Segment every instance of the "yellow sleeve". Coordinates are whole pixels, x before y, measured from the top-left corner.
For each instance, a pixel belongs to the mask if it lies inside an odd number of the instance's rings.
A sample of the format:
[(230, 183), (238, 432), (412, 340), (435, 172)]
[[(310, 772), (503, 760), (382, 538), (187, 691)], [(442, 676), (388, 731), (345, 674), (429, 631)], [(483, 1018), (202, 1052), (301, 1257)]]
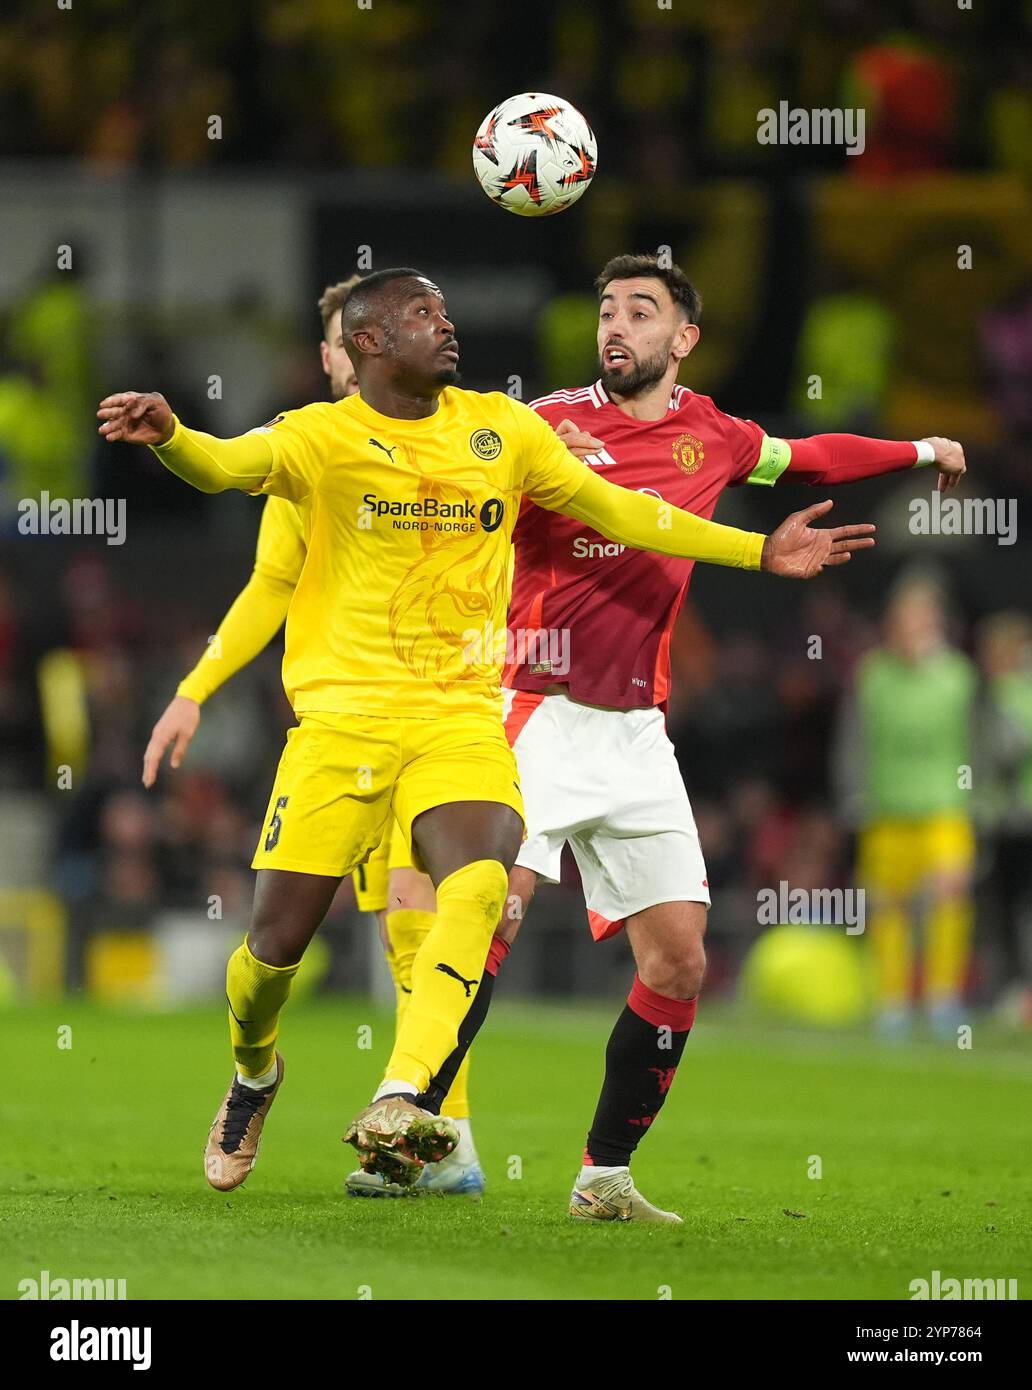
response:
[(570, 452), (543, 418), (523, 403), (511, 399), (510, 404), (514, 412), (521, 439), (522, 492), (546, 510), (564, 510), (564, 505), (577, 491), (590, 468)]
[(524, 437), (526, 468), (523, 491), (544, 509), (559, 511), (593, 527), (606, 538), (636, 548), (733, 567), (759, 570), (765, 536), (707, 521), (648, 494), (608, 483), (570, 452), (543, 418), (519, 402), (513, 402)]
[(643, 550), (743, 569), (760, 570), (764, 536), (705, 520), (648, 494), (615, 485), (587, 471), (580, 487), (570, 500), (555, 509), (591, 526), (608, 539)]
[(201, 491), (211, 493), (234, 489), (255, 493), (261, 491), (299, 502), (312, 491), (323, 469), (324, 452), (318, 447), (312, 425), (319, 421), (318, 405), (284, 413), (266, 425), (235, 438), (223, 439), (186, 427), (175, 417), (173, 433), (167, 444), (150, 446), (166, 468)]
[(294, 589), (291, 583), (262, 574), (256, 571), (230, 607), (198, 663), (177, 688), (177, 695), (192, 699), (199, 704), (263, 650), (283, 625)]
[(293, 586), (297, 584), (307, 553), (307, 541), (301, 508), (283, 498), (270, 495), (263, 509), (255, 555), (255, 571), (286, 580)]
[(230, 608), (198, 663), (177, 688), (177, 695), (192, 699), (201, 704), (227, 680), (262, 651), (283, 624), (306, 554), (306, 545), (303, 522), (297, 507), (283, 499), (270, 497), (263, 510), (252, 577)]

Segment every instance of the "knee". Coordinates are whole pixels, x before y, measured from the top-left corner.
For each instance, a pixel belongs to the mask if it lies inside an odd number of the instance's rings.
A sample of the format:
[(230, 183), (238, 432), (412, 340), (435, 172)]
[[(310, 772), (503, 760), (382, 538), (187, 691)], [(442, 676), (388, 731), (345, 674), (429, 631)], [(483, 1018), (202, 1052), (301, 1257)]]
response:
[(432, 913), (436, 911), (436, 895), (430, 877), (414, 869), (399, 869), (391, 871), (389, 885), (390, 911), (403, 910), (415, 910)]
[(280, 968), (299, 963), (310, 939), (310, 934), (300, 931), (277, 914), (256, 910), (253, 916), (247, 939), (248, 948), (256, 959), (270, 966)]
[(638, 964), (638, 974), (644, 984), (656, 992), (669, 998), (687, 1000), (699, 994), (704, 979), (706, 963), (705, 950), (701, 934), (693, 933), (678, 941), (667, 943), (649, 952), (647, 958)]

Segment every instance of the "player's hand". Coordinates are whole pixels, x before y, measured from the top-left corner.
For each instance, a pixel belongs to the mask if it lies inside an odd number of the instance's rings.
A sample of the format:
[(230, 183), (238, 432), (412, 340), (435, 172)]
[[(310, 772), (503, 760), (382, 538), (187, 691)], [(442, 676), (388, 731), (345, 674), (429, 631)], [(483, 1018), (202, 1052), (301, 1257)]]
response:
[(586, 457), (597, 453), (604, 448), (604, 443), (578, 427), (568, 419), (564, 419), (555, 429), (557, 436), (576, 457), (582, 460)]
[(930, 443), (935, 452), (934, 465), (938, 471), (937, 487), (939, 492), (944, 492), (957, 486), (966, 471), (966, 464), (962, 445), (955, 441), (941, 437), (927, 437), (923, 442)]
[(186, 697), (175, 696), (155, 725), (144, 755), (142, 782), (145, 787), (151, 788), (155, 783), (162, 759), (169, 745), (173, 745), (170, 763), (173, 770), (180, 766), (200, 722), (200, 707), (197, 702)]
[(119, 441), (149, 445), (166, 443), (171, 437), (174, 427), (173, 413), (164, 397), (158, 393), (123, 392), (111, 395), (101, 400), (96, 416), (103, 421), (98, 432), (110, 442)]
[(827, 500), (791, 515), (765, 540), (762, 553), (761, 568), (782, 577), (809, 579), (820, 573), (824, 567), (848, 562), (853, 551), (868, 548), (875, 544), (873, 537), (876, 527), (872, 524), (856, 524), (833, 528), (813, 528), (810, 523), (829, 512), (834, 502)]

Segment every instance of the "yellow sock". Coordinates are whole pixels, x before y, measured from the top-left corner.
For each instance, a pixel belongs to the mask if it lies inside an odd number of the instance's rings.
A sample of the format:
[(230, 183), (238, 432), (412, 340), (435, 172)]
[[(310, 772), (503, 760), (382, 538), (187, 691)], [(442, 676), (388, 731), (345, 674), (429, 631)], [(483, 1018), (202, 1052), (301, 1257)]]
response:
[(245, 940), (229, 959), (226, 984), (231, 1042), (238, 1071), (246, 1077), (259, 1077), (268, 1072), (274, 1061), (279, 1013), (288, 996), (300, 962), (286, 967), (274, 967), (258, 960), (251, 952)]
[[(387, 930), (391, 951), (387, 958), (397, 990), (397, 1027), (399, 1030), (411, 991), (411, 974), (414, 958), (433, 925), (436, 914), (414, 909), (400, 909), (387, 914)], [(470, 1111), (468, 1092), (468, 1082), (470, 1057), (467, 1053), (441, 1108), (441, 1114), (454, 1118), (468, 1118)]]
[(435, 914), (417, 909), (400, 909), (386, 913), (386, 927), (390, 950), (387, 959), (395, 985), (397, 997), (396, 1022), (396, 1034), (400, 1028), (411, 993), (411, 979), (412, 965), (419, 948), (434, 924)]
[(408, 993), (402, 986), (399, 976), (399, 970), (398, 963), (392, 948), (388, 948), (385, 952), (385, 959), (391, 974), (395, 988), (396, 998), (396, 1013), (395, 1036), (401, 1025), (401, 1021), (407, 1004)]
[(972, 901), (964, 895), (944, 898), (935, 904), (926, 923), (924, 985), (925, 995), (932, 1000), (946, 996), (959, 996), (962, 992), (966, 978), (973, 922)]
[(870, 923), (870, 935), (877, 965), (879, 1005), (884, 1008), (905, 1007), (910, 1001), (912, 974), (912, 950), (909, 919), (900, 907), (884, 906), (873, 912)]
[(504, 905), (508, 884), (506, 871), (498, 860), (479, 860), (452, 873), (437, 887), (437, 910), (432, 927), (414, 957), (411, 974), (412, 991), (385, 1074), (387, 1080), (405, 1081), (422, 1091), (456, 1046), (458, 1029), (483, 974), (490, 942)]

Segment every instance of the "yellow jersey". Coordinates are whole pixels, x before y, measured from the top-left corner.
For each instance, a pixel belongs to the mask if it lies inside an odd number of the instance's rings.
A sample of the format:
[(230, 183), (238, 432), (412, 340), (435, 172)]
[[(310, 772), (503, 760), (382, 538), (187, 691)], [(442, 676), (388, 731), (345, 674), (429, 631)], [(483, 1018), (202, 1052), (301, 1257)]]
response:
[(500, 714), (500, 652), (483, 634), (504, 633), (511, 577), (511, 537), (523, 493), (547, 508), (561, 505), (579, 489), (587, 471), (538, 415), (505, 395), (444, 388), (434, 415), (411, 421), (380, 415), (357, 395), (288, 412), (261, 429), (272, 449), (272, 466), (260, 490), (301, 504), (301, 514), (281, 508), (262, 525), (283, 578), (307, 538), (307, 548), (287, 617), (283, 673), (285, 689), (297, 714), (313, 710), (419, 717), (489, 708)]

